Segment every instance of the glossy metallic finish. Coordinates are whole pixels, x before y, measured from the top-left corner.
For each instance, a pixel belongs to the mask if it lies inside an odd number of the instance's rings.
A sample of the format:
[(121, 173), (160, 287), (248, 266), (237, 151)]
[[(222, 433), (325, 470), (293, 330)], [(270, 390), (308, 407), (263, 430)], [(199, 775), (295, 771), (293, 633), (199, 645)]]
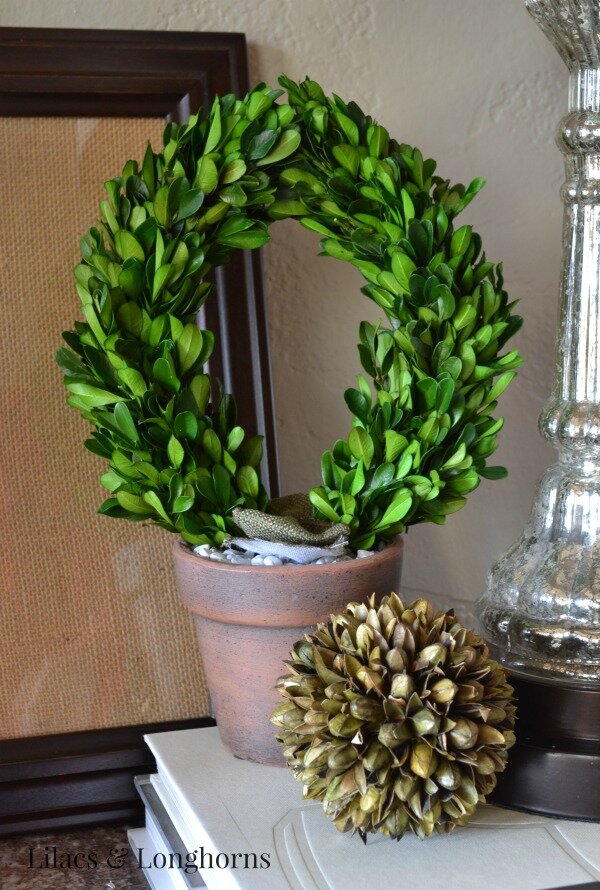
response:
[(540, 418), (540, 432), (558, 449), (558, 462), (549, 468), (538, 483), (530, 520), (520, 539), (500, 558), (490, 573), (487, 590), (477, 606), (481, 626), (496, 655), (512, 670), (532, 676), (594, 688), (600, 685), (600, 136), (600, 2), (596, 0), (525, 0), (527, 9), (566, 62), (570, 74), (569, 111), (560, 123), (557, 141), (565, 157), (566, 181), (561, 193), (564, 202), (563, 255), (556, 377), (553, 393)]

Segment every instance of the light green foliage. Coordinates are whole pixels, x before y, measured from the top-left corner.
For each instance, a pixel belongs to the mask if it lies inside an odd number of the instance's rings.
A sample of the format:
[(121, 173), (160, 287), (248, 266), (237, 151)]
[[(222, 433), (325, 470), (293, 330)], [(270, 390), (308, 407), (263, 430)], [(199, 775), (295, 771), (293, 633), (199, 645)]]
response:
[(486, 261), (479, 236), (468, 226), (454, 227), (454, 219), (484, 184), (477, 179), (466, 189), (434, 176), (435, 164), (416, 149), (398, 143), (354, 104), (326, 98), (318, 84), (308, 80), (299, 85), (282, 77), (289, 104), (277, 103), (280, 93), (261, 84), (243, 100), (218, 96), (209, 114), (196, 114), (184, 125), (168, 124), (160, 154), (148, 148), (141, 166), (129, 160), (120, 177), (107, 183), (100, 220), (81, 241), (82, 260), (75, 273), (85, 321), (64, 335), (70, 349), (58, 350), (71, 405), (95, 426), (88, 448), (110, 462), (101, 482), (113, 494), (100, 509), (109, 515), (153, 521), (195, 543), (221, 540), (235, 529), (230, 514), (236, 505), (264, 508), (268, 499), (258, 477), (262, 443), (237, 426), (235, 403), (203, 370), (213, 348), (213, 334), (195, 327), (196, 313), (212, 291), (206, 278), (211, 269), (226, 262), (232, 250), (257, 248), (267, 242), (270, 221), (291, 216), (323, 236), (322, 253), (354, 264), (367, 281), (363, 291), (384, 311), (390, 325), (361, 324), (359, 356), (375, 392), (364, 378), (344, 395), (354, 418), (351, 433), (322, 456), (322, 484), (309, 493), (318, 517), (350, 524), (353, 545), (368, 548), (423, 520), (441, 523), (461, 506), (482, 477), (501, 478), (504, 469), (486, 465), (503, 422), (490, 416), (521, 361), (516, 351), (499, 353), (521, 324), (504, 292), (501, 267)]

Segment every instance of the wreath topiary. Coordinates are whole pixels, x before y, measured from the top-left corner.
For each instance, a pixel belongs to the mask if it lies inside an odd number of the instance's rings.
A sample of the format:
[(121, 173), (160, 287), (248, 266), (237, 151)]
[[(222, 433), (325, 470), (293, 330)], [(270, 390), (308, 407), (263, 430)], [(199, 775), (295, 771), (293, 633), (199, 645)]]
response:
[(468, 224), (455, 229), (454, 219), (484, 185), (478, 178), (465, 188), (434, 176), (435, 163), (415, 148), (397, 142), (354, 103), (326, 97), (318, 84), (308, 79), (299, 84), (281, 76), (289, 103), (276, 102), (283, 91), (259, 85), (241, 101), (230, 95), (216, 98), (210, 113), (193, 115), (186, 125), (167, 124), (160, 153), (148, 146), (141, 166), (128, 160), (120, 176), (104, 184), (108, 198), (100, 203), (101, 219), (81, 240), (82, 258), (74, 273), (85, 319), (63, 335), (68, 345), (56, 354), (69, 394), (67, 401), (95, 427), (86, 447), (110, 463), (100, 481), (112, 493), (99, 510), (106, 515), (152, 521), (194, 543), (221, 543), (230, 533), (239, 533), (230, 514), (236, 505), (268, 509), (268, 496), (260, 481), (261, 436), (249, 436), (237, 425), (235, 400), (202, 370), (213, 349), (213, 334), (195, 326), (196, 313), (212, 291), (206, 274), (227, 261), (232, 249), (254, 249), (268, 242), (271, 221), (291, 217), (322, 236), (322, 253), (355, 265), (367, 281), (362, 291), (382, 309), (391, 325), (361, 323), (359, 357), (375, 391), (363, 376), (344, 396), (354, 417), (351, 432), (322, 456), (322, 484), (309, 493), (317, 517), (350, 525), (352, 546), (368, 549), (422, 520), (439, 523), (462, 506), (481, 478), (502, 478), (506, 470), (486, 465), (504, 421), (491, 415), (521, 360), (516, 350), (499, 353), (521, 324), (504, 292), (501, 266), (487, 261), (479, 237)]

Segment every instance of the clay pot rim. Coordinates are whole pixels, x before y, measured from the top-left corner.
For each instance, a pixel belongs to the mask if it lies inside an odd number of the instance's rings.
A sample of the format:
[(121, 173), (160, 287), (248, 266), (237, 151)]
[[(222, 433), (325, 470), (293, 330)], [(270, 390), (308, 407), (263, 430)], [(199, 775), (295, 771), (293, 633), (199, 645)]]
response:
[(376, 561), (387, 559), (396, 559), (399, 552), (403, 551), (404, 543), (403, 536), (399, 535), (389, 542), (384, 550), (374, 552), (372, 556), (341, 562), (325, 564), (292, 564), (268, 566), (262, 565), (245, 565), (206, 559), (195, 554), (188, 543), (179, 537), (174, 544), (175, 558), (192, 559), (195, 566), (204, 562), (214, 570), (235, 572), (243, 574), (248, 573), (276, 571), (280, 573), (293, 573), (299, 569), (310, 570), (315, 569), (327, 574), (347, 573), (351, 566), (367, 564), (365, 566), (372, 565)]

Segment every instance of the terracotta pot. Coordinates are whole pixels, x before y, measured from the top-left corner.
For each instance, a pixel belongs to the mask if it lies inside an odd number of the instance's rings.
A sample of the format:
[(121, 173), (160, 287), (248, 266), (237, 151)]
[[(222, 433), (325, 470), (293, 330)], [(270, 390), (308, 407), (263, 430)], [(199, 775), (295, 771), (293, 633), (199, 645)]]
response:
[(268, 719), (281, 700), (274, 687), (277, 678), (285, 672), (284, 660), (288, 659), (293, 644), (320, 621), (327, 620), (331, 613), (342, 610), (350, 602), (364, 599), (374, 592), (382, 595), (399, 589), (403, 541), (399, 538), (382, 551), (362, 559), (326, 565), (258, 567), (217, 562), (198, 557), (180, 540), (174, 547), (175, 568), (180, 595), (194, 616), (213, 709), (222, 740), (236, 756), (256, 762), (283, 765), (281, 745), (274, 740), (275, 729)]

